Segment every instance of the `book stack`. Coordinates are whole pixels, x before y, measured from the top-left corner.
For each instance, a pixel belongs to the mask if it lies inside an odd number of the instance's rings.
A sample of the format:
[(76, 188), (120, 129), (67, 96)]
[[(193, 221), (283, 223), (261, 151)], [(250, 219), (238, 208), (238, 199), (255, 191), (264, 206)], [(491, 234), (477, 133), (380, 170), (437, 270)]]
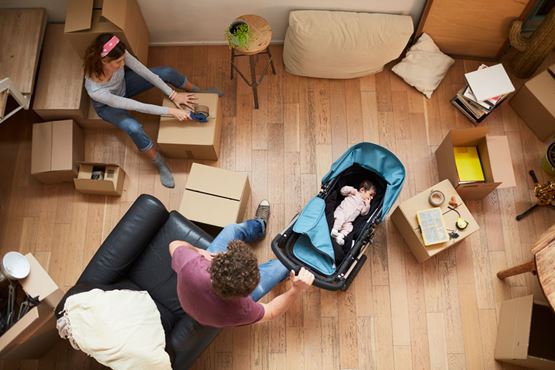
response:
[(496, 108), (504, 101), (509, 94), (515, 90), (502, 64), (498, 64), (490, 67), (482, 64), (476, 71), (465, 74), (467, 85), (458, 91), (457, 95), (450, 102), (458, 109), (471, 121), (475, 124), (479, 124)]

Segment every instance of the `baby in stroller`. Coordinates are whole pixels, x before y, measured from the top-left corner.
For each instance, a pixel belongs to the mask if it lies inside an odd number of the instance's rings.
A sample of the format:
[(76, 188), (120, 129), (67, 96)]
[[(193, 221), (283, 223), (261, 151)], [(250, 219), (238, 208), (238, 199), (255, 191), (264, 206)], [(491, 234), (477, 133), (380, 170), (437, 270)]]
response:
[(370, 209), (370, 204), (376, 193), (376, 188), (373, 183), (368, 180), (365, 180), (361, 182), (358, 190), (351, 186), (345, 186), (340, 189), (340, 194), (346, 197), (334, 211), (334, 224), (331, 233), (331, 237), (335, 239), (336, 243), (341, 246), (345, 243), (344, 239), (353, 229), (353, 221), (360, 215), (364, 216), (367, 215)]

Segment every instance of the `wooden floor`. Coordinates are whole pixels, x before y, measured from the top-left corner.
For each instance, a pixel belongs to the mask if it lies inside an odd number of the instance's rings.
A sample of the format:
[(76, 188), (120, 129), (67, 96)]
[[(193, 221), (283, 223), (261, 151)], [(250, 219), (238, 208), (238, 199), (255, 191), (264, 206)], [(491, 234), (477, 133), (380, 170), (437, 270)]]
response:
[[(538, 163), (545, 148), (508, 105), (504, 104), (486, 120), (491, 133), (507, 135), (518, 187), (494, 191), (486, 199), (467, 203), (481, 230), (424, 264), (418, 264), (390, 220), (380, 225), (367, 262), (348, 292), (330, 292), (312, 288), (282, 317), (270, 323), (224, 330), (197, 361), (194, 369), (381, 369), (412, 370), (513, 369), (493, 360), (500, 301), (538, 291), (532, 274), (499, 281), (494, 274), (501, 269), (530, 259), (529, 245), (555, 220), (555, 212), (542, 208), (518, 223), (514, 216), (535, 202), (528, 171), (533, 168), (543, 182), (546, 178)], [(280, 46), (271, 47), (276, 61), (277, 75), (266, 76), (260, 88), (260, 109), (254, 111), (251, 92), (243, 82), (229, 80), (228, 47), (152, 47), (150, 65), (171, 65), (186, 73), (192, 81), (203, 86), (216, 86), (225, 90), (221, 159), (211, 165), (248, 173), (252, 188), (249, 217), (260, 200), (267, 197), (273, 205), (269, 233), (275, 236), (318, 190), (321, 177), (349, 146), (362, 141), (375, 142), (394, 151), (407, 168), (407, 179), (399, 200), (406, 199), (439, 181), (434, 152), (450, 128), (473, 127), (448, 101), (464, 83), (463, 72), (477, 69), (478, 61), (457, 60), (430, 101), (388, 71), (359, 79), (333, 81), (298, 77), (284, 73)], [(0, 181), (0, 253), (15, 250), (34, 253), (64, 290), (71, 286), (107, 234), (140, 193), (155, 194), (170, 210), (178, 207), (192, 161), (172, 159), (168, 161), (175, 173), (176, 189), (163, 188), (152, 165), (138, 153), (128, 136), (115, 130), (85, 130), (85, 159), (120, 163), (128, 174), (122, 198), (86, 195), (75, 192), (71, 184), (42, 185), (30, 177), (30, 115), (0, 126), (0, 155), (3, 175)], [(19, 369), (96, 369), (103, 368), (62, 341), (41, 360), (23, 362)], [(270, 236), (255, 248), (261, 261), (271, 257)], [(283, 284), (267, 297), (267, 301), (288, 288)], [(159, 93), (149, 93), (146, 99), (161, 99)], [(149, 131), (155, 134), (156, 124), (147, 124)]]

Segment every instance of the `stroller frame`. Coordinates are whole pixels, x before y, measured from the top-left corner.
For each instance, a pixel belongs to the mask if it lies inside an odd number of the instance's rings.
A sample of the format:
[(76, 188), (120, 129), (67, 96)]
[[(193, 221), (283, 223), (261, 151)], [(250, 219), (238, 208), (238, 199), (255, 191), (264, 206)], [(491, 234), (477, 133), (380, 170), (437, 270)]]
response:
[[(372, 212), (366, 221), (361, 233), (350, 250), (344, 256), (334, 273), (330, 275), (323, 274), (300, 261), (293, 255), (292, 249), (298, 236), (293, 230), (293, 226), (301, 213), (296, 214), (286, 228), (276, 235), (272, 241), (272, 250), (288, 270), (293, 270), (297, 273), (303, 266), (315, 275), (314, 285), (320, 288), (332, 291), (340, 290), (344, 291), (348, 289), (354, 279), (363, 266), (367, 259), (365, 252), (373, 242), (375, 231), (375, 226), (383, 221), (378, 216), (382, 209), (384, 198), (382, 195), (376, 208), (373, 207)], [(332, 189), (334, 189), (338, 182), (350, 168), (349, 168), (323, 186), (317, 196), (326, 200)], [(381, 174), (365, 169), (379, 178), (383, 183), (382, 185), (387, 183)]]

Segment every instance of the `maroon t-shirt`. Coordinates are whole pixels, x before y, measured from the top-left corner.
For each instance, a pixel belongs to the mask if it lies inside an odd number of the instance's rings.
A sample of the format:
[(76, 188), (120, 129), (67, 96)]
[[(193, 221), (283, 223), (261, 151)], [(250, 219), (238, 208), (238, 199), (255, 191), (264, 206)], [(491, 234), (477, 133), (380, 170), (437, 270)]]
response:
[(264, 306), (252, 300), (251, 296), (229, 300), (225, 300), (219, 297), (212, 288), (209, 270), (210, 262), (196, 252), (185, 246), (176, 249), (172, 257), (172, 268), (177, 274), (177, 292), (180, 303), (185, 312), (201, 324), (218, 328), (250, 324), (259, 321), (264, 315)]

